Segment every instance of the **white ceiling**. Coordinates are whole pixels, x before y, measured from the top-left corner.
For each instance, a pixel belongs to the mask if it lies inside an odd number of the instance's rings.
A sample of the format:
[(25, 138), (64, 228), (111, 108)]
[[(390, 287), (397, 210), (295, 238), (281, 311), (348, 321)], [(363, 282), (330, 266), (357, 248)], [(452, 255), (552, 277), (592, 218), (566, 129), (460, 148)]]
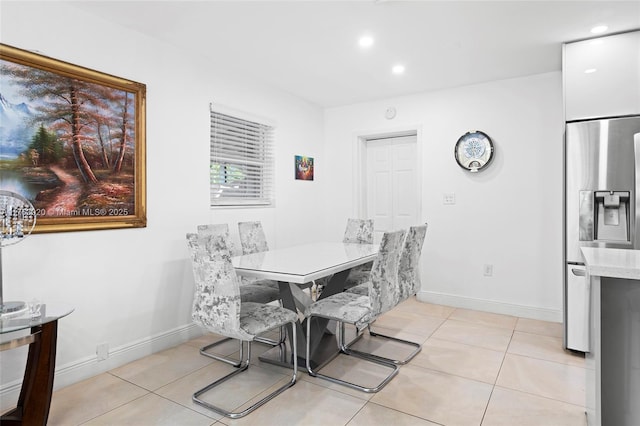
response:
[[(420, 92), (561, 70), (561, 43), (591, 37), (590, 28), (598, 24), (608, 24), (610, 33), (640, 29), (640, 1), (454, 1), (220, 1), (148, 1), (93, 1), (71, 2), (74, 6), (150, 36), (211, 58), (213, 64), (271, 85), (324, 107), (336, 106)], [(375, 46), (365, 51), (358, 47), (357, 40), (365, 32), (375, 37)], [(403, 76), (391, 75), (390, 68), (396, 63), (403, 63), (407, 69)]]

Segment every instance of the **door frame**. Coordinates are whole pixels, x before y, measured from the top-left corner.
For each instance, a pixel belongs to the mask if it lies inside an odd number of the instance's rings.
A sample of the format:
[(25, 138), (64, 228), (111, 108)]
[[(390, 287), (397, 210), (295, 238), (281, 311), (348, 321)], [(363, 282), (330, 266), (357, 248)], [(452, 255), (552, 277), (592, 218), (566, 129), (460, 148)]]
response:
[(422, 197), (422, 177), (423, 177), (421, 164), (423, 153), (423, 149), (422, 126), (417, 125), (394, 128), (373, 130), (369, 131), (358, 131), (355, 137), (353, 146), (354, 157), (357, 161), (353, 170), (353, 191), (352, 196), (355, 201), (354, 206), (354, 217), (363, 218), (367, 210), (366, 190), (367, 174), (366, 166), (367, 156), (367, 141), (371, 139), (389, 138), (413, 135), (416, 134), (416, 176), (417, 180), (416, 185), (416, 198), (418, 202), (416, 214), (421, 224), (423, 222), (422, 209), (423, 202)]

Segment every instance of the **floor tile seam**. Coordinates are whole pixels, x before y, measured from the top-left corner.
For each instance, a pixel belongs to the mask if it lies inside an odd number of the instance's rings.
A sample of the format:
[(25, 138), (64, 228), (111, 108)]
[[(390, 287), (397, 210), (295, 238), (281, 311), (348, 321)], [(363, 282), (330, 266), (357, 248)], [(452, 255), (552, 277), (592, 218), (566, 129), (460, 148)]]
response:
[(413, 334), (417, 336), (423, 336), (420, 334), (413, 333), (410, 331), (414, 328), (408, 327), (393, 327), (385, 324), (384, 321), (381, 323), (375, 321), (371, 323), (371, 328), (382, 328), (386, 330), (393, 331), (398, 331), (409, 334)]
[[(468, 347), (471, 350), (481, 349), (484, 350), (498, 353), (503, 354), (503, 358), (507, 351), (506, 350), (500, 350), (474, 345), (469, 343), (450, 340), (445, 339), (441, 337), (430, 337), (426, 340), (438, 340), (443, 342), (452, 343)], [(427, 343), (427, 341), (424, 341), (423, 348)]]
[(469, 380), (481, 384), (491, 386), (495, 386), (499, 375), (499, 370), (493, 382), (493, 383), (480, 380), (476, 378), (472, 378), (458, 374), (453, 373), (432, 368), (426, 367), (419, 365), (413, 364), (412, 367), (418, 368), (425, 371), (433, 372), (467, 380)]
[(527, 354), (518, 353), (507, 350), (506, 354), (519, 356), (527, 358), (535, 359), (539, 360), (544, 361), (554, 362), (560, 364), (570, 366), (581, 368), (587, 368), (571, 362), (565, 362), (554, 359), (552, 359), (548, 358), (543, 355)]
[[(320, 388), (325, 391), (329, 391), (337, 393), (341, 395), (345, 395), (354, 398), (364, 401), (365, 403), (370, 401), (374, 394), (370, 394), (362, 393), (366, 395), (370, 395), (369, 398), (363, 398), (347, 392), (345, 391), (341, 391), (342, 387), (338, 388), (332, 388), (328, 386), (323, 386), (319, 384), (312, 380), (300, 379), (304, 382), (315, 386)], [(305, 377), (313, 378), (308, 373)], [(315, 377), (316, 380), (323, 380), (323, 379)], [(326, 382), (329, 384), (331, 382)]]
[[(413, 333), (409, 331), (405, 331), (404, 329), (399, 329), (388, 327), (380, 326), (376, 326), (375, 323), (370, 326), (373, 329), (374, 333), (382, 335), (383, 333), (379, 332), (378, 329), (386, 330), (385, 332), (389, 336), (388, 332), (396, 332), (398, 331), (418, 338), (419, 339), (424, 339), (423, 344), (430, 336), (425, 337), (424, 335), (421, 335)], [(410, 341), (414, 341), (418, 339), (416, 339), (404, 339)]]
[(441, 315), (432, 314), (424, 313), (418, 313), (416, 314), (426, 318), (433, 319), (437, 319), (444, 320), (449, 319), (450, 315), (450, 314), (445, 316)]
[(484, 327), (494, 329), (511, 331), (511, 332), (515, 331), (515, 326), (513, 327), (504, 327), (498, 326), (482, 323), (475, 321), (462, 318), (447, 318), (447, 320), (456, 321), (465, 323), (472, 324), (479, 327)]
[(496, 388), (496, 385), (494, 384), (491, 389), (491, 391), (488, 398), (485, 406), (483, 412), (479, 425), (480, 426), (484, 423), (485, 417), (492, 399), (494, 392)]
[[(507, 390), (516, 391), (530, 395), (558, 402), (574, 405), (578, 405), (569, 401), (552, 397), (547, 394), (537, 393), (533, 391), (527, 391), (521, 388), (514, 387), (510, 387), (508, 384), (504, 384), (496, 383), (496, 386)], [(513, 386), (520, 386), (517, 384)]]
[(497, 383), (503, 368), (505, 360), (507, 355), (507, 351), (513, 339), (515, 333), (515, 329), (512, 334), (506, 349), (503, 353), (502, 358), (495, 381), (492, 387), (491, 392), (487, 401), (482, 417), (480, 424), (481, 425), (483, 424), (488, 408), (496, 388), (498, 386)]
[(345, 424), (345, 426), (348, 426), (360, 413), (367, 405), (368, 403), (368, 401), (364, 401), (364, 402), (360, 408), (353, 414)]
[[(515, 323), (517, 324), (517, 320), (523, 317), (521, 317), (514, 315), (488, 311), (489, 310), (482, 310), (470, 308), (460, 307), (454, 307), (452, 314), (457, 311), (464, 312), (468, 312), (479, 315), (494, 316), (500, 318), (511, 319), (515, 319)], [(447, 306), (446, 304), (442, 306)]]
[[(210, 419), (214, 422), (211, 424), (217, 423), (226, 424), (222, 420), (227, 418), (222, 415), (216, 413), (220, 417), (217, 419), (211, 417), (196, 410), (192, 407), (185, 405), (181, 402), (175, 401), (163, 395), (159, 394), (155, 392), (150, 392), (172, 403), (176, 404), (193, 412), (208, 419)], [(260, 396), (268, 392), (272, 388), (278, 384), (284, 377), (283, 378), (279, 378), (273, 384), (269, 386), (265, 389), (261, 390), (254, 394), (249, 396), (245, 401), (241, 402), (236, 406), (229, 409), (230, 410), (237, 410), (245, 405), (249, 404), (252, 400), (256, 399), (260, 399)], [(194, 394), (196, 391), (194, 389)]]
[(542, 337), (546, 337), (551, 338), (558, 339), (562, 340), (562, 336), (555, 336), (546, 334), (538, 333), (531, 331), (526, 331), (515, 329), (513, 330), (516, 332), (531, 335)]
[(205, 366), (198, 368), (195, 369), (177, 377), (153, 389), (150, 389), (150, 392), (155, 394), (155, 393), (161, 389), (166, 387), (180, 380), (185, 378), (185, 377), (198, 371), (212, 364), (210, 363)]
[(145, 387), (132, 381), (118, 375), (109, 371), (106, 372), (106, 373), (116, 378), (143, 390), (148, 393), (152, 393), (154, 391), (153, 390), (145, 388)]
[[(391, 407), (388, 407), (379, 403), (369, 401), (365, 404), (361, 410), (365, 408), (368, 404), (374, 405), (406, 415), (416, 419), (427, 421), (433, 423), (437, 425), (446, 426), (446, 425), (438, 422), (434, 420), (419, 416), (416, 415), (408, 412), (403, 411), (399, 409)], [(344, 426), (348, 426), (348, 422), (347, 424)]]
[(426, 312), (422, 312), (414, 310), (404, 309), (400, 309), (396, 310), (391, 310), (390, 312), (407, 314), (413, 316), (430, 318), (431, 319), (445, 319), (449, 318), (451, 314), (445, 315), (447, 316), (442, 315), (434, 314)]
[(496, 377), (496, 381), (494, 385), (498, 383), (497, 382), (504, 366), (504, 362), (505, 362), (508, 351), (508, 349), (513, 339), (513, 337), (514, 333), (513, 332), (506, 347), (504, 352), (503, 353), (502, 360), (500, 366), (498, 370), (498, 373)]
[(208, 367), (212, 365), (215, 360), (211, 359), (211, 362), (207, 363), (207, 364), (200, 367), (194, 368), (194, 369), (176, 377), (174, 379), (167, 382), (153, 389), (149, 389), (143, 386), (109, 372), (108, 373), (124, 381), (134, 385), (150, 393), (155, 393), (159, 390), (176, 382), (184, 378), (189, 375)]
[(573, 367), (578, 368), (584, 370), (586, 370), (586, 366), (584, 367), (575, 365), (568, 363), (560, 362), (552, 360), (540, 358), (537, 357), (518, 354), (512, 353), (507, 351), (505, 355), (509, 355), (518, 357), (525, 358), (552, 363), (569, 367)]
[(447, 319), (445, 319), (434, 329), (423, 343), (426, 343), (427, 340), (433, 337), (434, 334), (443, 327), (443, 325), (448, 321), (448, 317)]
[[(213, 422), (216, 422), (220, 419), (216, 419), (200, 412), (196, 410), (192, 407), (186, 405), (180, 402), (171, 399), (161, 394), (154, 392), (150, 393), (161, 398), (171, 403), (175, 404), (201, 416), (205, 417), (209, 419), (213, 420)], [(220, 415), (216, 413), (217, 415), (222, 416)]]
[(508, 346), (508, 345), (503, 349), (497, 349), (479, 345), (480, 344), (466, 343), (460, 342), (459, 340), (455, 340), (448, 338), (439, 336), (434, 338), (433, 334), (424, 342), (425, 344), (431, 339), (437, 339), (449, 342), (456, 343), (464, 344), (470, 346), (474, 348), (485, 349), (494, 351), (499, 352), (506, 353)]
[[(377, 402), (369, 401), (369, 404), (373, 404), (384, 408), (385, 409), (391, 410), (410, 416), (414, 418), (433, 423), (434, 424), (442, 426), (448, 426), (445, 424), (441, 423), (437, 421), (422, 417), (416, 415), (406, 411), (403, 411), (393, 406), (385, 405), (384, 401), (382, 402)], [(349, 425), (344, 425), (347, 426)]]
[[(153, 392), (147, 391), (148, 392), (144, 394), (134, 398), (128, 401), (110, 409), (100, 414), (82, 422), (77, 425), (79, 426), (84, 425), (90, 422), (108, 414), (125, 406), (150, 395)], [(69, 426), (71, 425), (66, 425)]]
[(503, 385), (496, 384), (494, 387), (500, 389), (508, 391), (515, 392), (526, 395), (537, 397), (556, 402), (558, 402), (576, 407), (587, 410), (585, 406), (577, 404), (563, 400), (558, 399), (547, 396), (525, 391), (521, 389), (517, 389), (508, 387)]

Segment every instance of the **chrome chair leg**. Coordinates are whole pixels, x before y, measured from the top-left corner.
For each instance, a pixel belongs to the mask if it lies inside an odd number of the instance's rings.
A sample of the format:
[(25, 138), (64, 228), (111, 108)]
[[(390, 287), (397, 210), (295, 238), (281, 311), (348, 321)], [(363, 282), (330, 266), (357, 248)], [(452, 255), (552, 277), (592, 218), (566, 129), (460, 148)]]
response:
[(286, 333), (282, 326), (279, 329), (279, 336), (278, 340), (269, 339), (264, 337), (257, 336), (254, 340), (259, 343), (261, 343), (273, 346), (277, 346), (285, 342), (286, 337)]
[(244, 346), (242, 341), (239, 341), (240, 346), (239, 355), (239, 361), (234, 360), (220, 355), (216, 355), (206, 351), (210, 349), (225, 342), (233, 340), (232, 338), (228, 337), (205, 346), (200, 349), (200, 354), (208, 357), (231, 365), (238, 368), (242, 365), (243, 351)]
[(241, 412), (231, 412), (199, 398), (205, 393), (216, 387), (231, 378), (247, 370), (250, 364), (251, 350), (251, 341), (247, 342), (247, 355), (246, 359), (237, 369), (199, 390), (193, 394), (192, 399), (195, 403), (217, 412), (229, 418), (235, 419), (243, 417), (255, 410), (281, 393), (288, 388), (295, 384), (297, 376), (297, 340), (295, 323), (292, 322), (292, 343), (293, 371), (291, 380), (280, 387)]
[[(346, 347), (344, 339), (345, 333), (345, 326), (344, 322), (340, 322), (340, 326), (336, 328), (336, 336), (339, 343), (340, 352), (350, 356), (355, 356), (366, 361), (370, 362), (390, 368), (392, 371), (376, 387), (368, 387), (323, 374), (313, 370), (311, 366), (310, 355), (310, 339), (307, 339), (306, 348), (306, 365), (308, 373), (313, 377), (317, 377), (367, 393), (374, 393), (379, 391), (400, 371), (398, 366), (390, 362), (373, 358), (362, 356), (358, 353), (351, 351)], [(307, 317), (307, 335), (309, 336), (311, 332), (311, 317)]]
[[(200, 354), (208, 357), (231, 365), (235, 367), (240, 367), (242, 363), (243, 353), (243, 345), (240, 340), (239, 360), (237, 361), (221, 355), (216, 355), (208, 352), (209, 349), (226, 342), (234, 339), (227, 337), (215, 342), (200, 348)], [(272, 346), (278, 346), (283, 343), (284, 343), (286, 335), (281, 326), (279, 329), (279, 339), (277, 340), (270, 339), (263, 337), (257, 337), (253, 340), (257, 342)]]
[(361, 336), (358, 336), (349, 343), (345, 345), (345, 349), (351, 353), (358, 354), (362, 356), (387, 362), (390, 362), (397, 365), (405, 365), (410, 361), (423, 349), (421, 344), (403, 339), (374, 332), (369, 324), (367, 327), (370, 337), (374, 337), (389, 340), (413, 347), (415, 348), (408, 356), (403, 359), (395, 359), (384, 357), (369, 353), (360, 351), (351, 347), (359, 340)]

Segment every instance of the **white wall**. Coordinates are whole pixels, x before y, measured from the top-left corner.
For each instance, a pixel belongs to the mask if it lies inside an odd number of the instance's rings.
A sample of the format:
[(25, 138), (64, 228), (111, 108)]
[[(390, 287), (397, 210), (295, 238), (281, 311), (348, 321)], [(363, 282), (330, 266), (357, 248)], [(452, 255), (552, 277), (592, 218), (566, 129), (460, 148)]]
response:
[[(422, 257), (423, 283), (419, 298), (423, 300), (561, 322), (562, 300), (562, 181), (563, 127), (561, 73), (557, 72), (415, 95), (375, 102), (332, 108), (325, 111), (326, 159), (333, 169), (345, 171), (326, 176), (326, 199), (335, 199), (327, 225), (328, 232), (337, 229), (344, 216), (359, 214), (353, 188), (358, 182), (352, 171), (357, 157), (356, 144), (359, 135), (417, 128), (421, 154), (418, 160), (422, 175), (422, 213), (429, 226)], [(476, 174), (463, 171), (454, 160), (454, 145), (460, 136), (469, 130), (482, 130), (493, 139), (496, 149), (495, 159), (488, 168)], [(443, 193), (455, 193), (456, 205), (442, 205)], [(389, 105), (397, 108), (397, 117), (392, 120), (384, 119), (384, 112)], [(483, 277), (483, 264), (493, 264), (493, 277)]]
[[(47, 56), (147, 84), (147, 197), (148, 227), (141, 229), (80, 232), (33, 235), (18, 245), (2, 251), (5, 299), (29, 300), (35, 296), (46, 302), (59, 301), (73, 305), (76, 311), (59, 323), (56, 387), (62, 386), (109, 369), (135, 358), (177, 343), (198, 332), (190, 323), (192, 278), (183, 236), (200, 223), (229, 222), (234, 229), (239, 220), (263, 220), (271, 246), (289, 245), (320, 238), (322, 227), (308, 227), (310, 223), (322, 223), (320, 182), (301, 182), (293, 180), (293, 157), (296, 153), (322, 158), (323, 118), (321, 109), (286, 94), (235, 75), (224, 75), (224, 64), (212, 64), (178, 51), (171, 47), (88, 15), (71, 6), (55, 2), (2, 2), (0, 20), (0, 42), (20, 48), (39, 51)], [(210, 210), (209, 205), (209, 104), (213, 101), (276, 121), (276, 208)], [(15, 403), (26, 352), (22, 349), (2, 352), (0, 377), (0, 410)], [(110, 359), (96, 362), (96, 345), (107, 342), (111, 350)]]
[[(356, 214), (354, 171), (357, 135), (416, 128), (419, 132), (423, 217), (430, 225), (424, 250), (421, 299), (559, 321), (561, 316), (562, 101), (560, 72), (325, 110), (324, 119), (320, 109), (245, 78), (224, 74), (224, 64), (212, 64), (96, 18), (65, 4), (50, 2), (1, 2), (0, 41), (24, 49), (36, 49), (49, 56), (147, 84), (147, 189), (148, 227), (143, 229), (62, 233), (30, 236), (25, 242), (3, 251), (4, 290), (6, 298), (70, 302), (77, 310), (60, 322), (56, 386), (62, 386), (178, 342), (197, 332), (189, 323), (192, 283), (183, 236), (199, 223), (262, 219), (272, 247), (286, 246), (308, 240), (341, 239), (345, 218)], [(277, 121), (276, 177), (277, 207), (266, 209), (210, 209), (208, 205), (208, 155), (209, 127), (208, 106), (211, 100)], [(460, 135), (472, 129), (484, 130), (493, 138), (498, 152), (492, 166), (474, 176), (456, 166), (452, 148)], [(0, 409), (11, 405), (21, 377), (25, 351), (20, 349), (0, 353)], [(315, 182), (293, 181), (293, 156), (297, 154), (315, 156), (317, 168)], [(96, 362), (95, 346), (106, 341), (112, 350), (109, 360)], [(455, 192), (457, 204), (444, 207), (441, 194)], [(399, 114), (391, 122), (383, 117), (386, 107), (395, 105)], [(494, 277), (482, 277), (482, 264), (494, 264)]]

